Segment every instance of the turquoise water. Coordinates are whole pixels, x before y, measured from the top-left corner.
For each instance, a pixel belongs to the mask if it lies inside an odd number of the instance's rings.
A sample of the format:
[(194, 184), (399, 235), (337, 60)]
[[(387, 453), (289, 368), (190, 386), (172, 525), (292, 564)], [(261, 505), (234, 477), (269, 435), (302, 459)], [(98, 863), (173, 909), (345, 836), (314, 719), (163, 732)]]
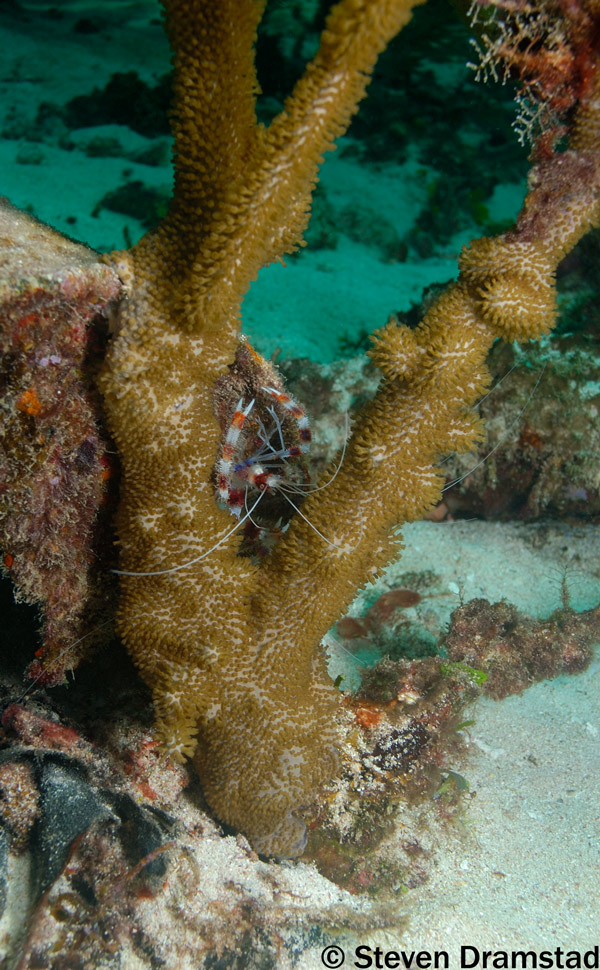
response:
[[(442, 2), (418, 11), (414, 21), (389, 49), (378, 67), (369, 96), (350, 132), (324, 163), (305, 249), (281, 265), (264, 268), (243, 303), (243, 329), (262, 351), (329, 361), (364, 349), (368, 332), (385, 323), (390, 314), (419, 304), (424, 287), (454, 278), (458, 253), (465, 242), (513, 219), (522, 200), (526, 152), (517, 144), (510, 127), (514, 112), (508, 92), (477, 84), (466, 62), (472, 55), (465, 29)], [(166, 116), (168, 52), (155, 2), (97, 4), (65, 0), (56, 7), (29, 1), (0, 13), (5, 55), (0, 86), (3, 114), (0, 147), (3, 195), (51, 225), (102, 252), (132, 244), (164, 213), (171, 187), (170, 141)], [(275, 4), (259, 44), (259, 70), (264, 92), (259, 110), (266, 119), (275, 113), (316, 42), (318, 32), (282, 4)], [(136, 72), (116, 83), (109, 80), (116, 72)], [(281, 36), (281, 24), (292, 32)]]

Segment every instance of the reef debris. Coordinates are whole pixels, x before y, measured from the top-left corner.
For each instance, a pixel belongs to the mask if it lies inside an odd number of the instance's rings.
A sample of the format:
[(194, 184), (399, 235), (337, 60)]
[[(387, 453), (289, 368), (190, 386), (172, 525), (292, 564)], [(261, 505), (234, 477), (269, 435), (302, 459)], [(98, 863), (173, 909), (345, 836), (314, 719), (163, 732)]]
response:
[(109, 488), (109, 480), (119, 466), (101, 417), (101, 405), (93, 380), (106, 346), (109, 316), (122, 288), (118, 277), (92, 250), (71, 241), (0, 200), (0, 394), (0, 539), (4, 570), (14, 582), (17, 600), (39, 605), (43, 620), (43, 643), (26, 673), (48, 685), (64, 682), (65, 672), (74, 669), (93, 641), (106, 634), (114, 606), (115, 582), (106, 566), (111, 561), (110, 525), (116, 491)]
[(484, 693), (498, 700), (511, 694), (520, 693), (534, 682), (564, 674), (577, 673), (585, 669), (592, 657), (592, 647), (600, 637), (600, 606), (577, 613), (566, 604), (557, 610), (546, 620), (538, 620), (524, 614), (506, 600), (491, 604), (486, 599), (473, 599), (453, 612), (450, 629), (443, 642), (450, 660), (483, 669), (487, 677), (482, 687)]

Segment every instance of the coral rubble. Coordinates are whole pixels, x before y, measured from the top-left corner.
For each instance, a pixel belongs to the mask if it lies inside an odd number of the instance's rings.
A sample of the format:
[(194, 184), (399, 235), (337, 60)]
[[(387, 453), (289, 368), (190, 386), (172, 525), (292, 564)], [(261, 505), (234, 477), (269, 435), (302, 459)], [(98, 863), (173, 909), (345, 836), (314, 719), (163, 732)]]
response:
[(451, 660), (465, 663), (483, 670), (487, 678), (483, 687), (484, 692), (497, 699), (522, 691), (536, 681), (556, 676), (562, 673), (576, 673), (586, 668), (592, 656), (592, 647), (600, 636), (600, 607), (577, 614), (566, 605), (557, 610), (545, 621), (535, 620), (522, 614), (511, 604), (504, 602), (492, 604), (482, 599), (473, 599), (453, 612), (451, 628), (445, 640), (445, 647)]

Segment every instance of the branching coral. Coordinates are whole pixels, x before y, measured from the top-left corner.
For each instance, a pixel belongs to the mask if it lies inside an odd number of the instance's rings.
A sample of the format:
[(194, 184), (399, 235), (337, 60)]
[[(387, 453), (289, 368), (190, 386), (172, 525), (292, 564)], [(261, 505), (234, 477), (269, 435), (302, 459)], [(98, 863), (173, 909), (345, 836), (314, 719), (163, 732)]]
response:
[[(266, 132), (255, 120), (252, 45), (263, 4), (247, 0), (243, 4), (168, 3), (167, 26), (176, 53), (173, 122), (176, 144), (176, 189), (170, 212), (162, 226), (115, 262), (130, 290), (102, 380), (108, 414), (122, 459), (124, 479), (118, 522), (123, 570), (135, 573), (169, 570), (214, 549), (209, 557), (178, 571), (151, 576), (124, 576), (119, 624), (123, 639), (153, 690), (160, 731), (173, 752), (195, 756), (206, 794), (219, 817), (248, 833), (257, 847), (276, 854), (302, 851), (304, 827), (290, 814), (335, 767), (333, 712), (338, 702), (318, 652), (318, 641), (354, 590), (350, 557), (355, 522), (313, 523), (331, 538), (330, 555), (318, 540), (306, 549), (302, 534), (289, 549), (288, 561), (273, 560), (261, 574), (229, 544), (216, 545), (231, 528), (230, 519), (216, 504), (211, 476), (221, 432), (213, 414), (213, 385), (235, 354), (240, 300), (260, 266), (295, 248), (308, 218), (310, 197), (321, 155), (347, 126), (378, 53), (409, 17), (411, 2), (342, 2), (332, 10), (320, 50), (281, 113)], [(320, 583), (324, 592), (335, 575), (329, 602), (307, 612), (304, 597)], [(371, 545), (380, 545), (380, 524), (359, 554), (359, 568), (369, 566)], [(323, 578), (314, 573), (315, 556), (321, 559)]]
[[(326, 673), (319, 645), (328, 628), (344, 613), (357, 588), (376, 575), (398, 549), (397, 523), (418, 518), (438, 500), (443, 479), (435, 464), (448, 451), (467, 451), (483, 434), (472, 408), (490, 381), (484, 358), (496, 338), (527, 340), (548, 332), (555, 321), (554, 273), (561, 258), (600, 216), (600, 83), (592, 70), (573, 122), (568, 150), (539, 163), (532, 171), (528, 196), (515, 228), (495, 239), (479, 239), (461, 253), (459, 279), (438, 299), (415, 330), (391, 323), (376, 333), (371, 356), (383, 377), (376, 399), (359, 416), (341, 468), (310, 495), (283, 539), (260, 568), (237, 553), (230, 516), (215, 500), (215, 465), (223, 449), (221, 425), (231, 423), (236, 402), (225, 390), (237, 347), (240, 301), (260, 267), (299, 246), (321, 157), (348, 125), (379, 53), (409, 18), (415, 0), (341, 0), (330, 12), (319, 51), (268, 130), (256, 122), (253, 45), (264, 4), (259, 0), (166, 0), (167, 27), (174, 52), (175, 191), (165, 222), (129, 251), (108, 258), (121, 278), (125, 293), (101, 380), (109, 423), (120, 454), (124, 478), (117, 520), (122, 588), (117, 628), (153, 694), (159, 730), (168, 750), (177, 757), (193, 756), (208, 802), (221, 820), (246, 833), (257, 850), (282, 856), (301, 853), (306, 835), (296, 810), (311, 799), (317, 786), (337, 771), (335, 714), (339, 697)], [(231, 415), (222, 415), (223, 400), (231, 400)]]
[(340, 2), (331, 12), (319, 52), (268, 131), (255, 123), (252, 44), (262, 3), (210, 4), (172, 1), (166, 5), (168, 29), (175, 52), (175, 196), (165, 223), (130, 252), (113, 257), (129, 292), (102, 378), (106, 406), (124, 466), (124, 485), (118, 520), (123, 576), (118, 628), (153, 693), (160, 731), (172, 753), (194, 756), (208, 801), (220, 818), (247, 833), (258, 850), (283, 855), (301, 852), (305, 833), (293, 812), (336, 767), (334, 714), (337, 696), (324, 670), (318, 643), (360, 586), (388, 562), (398, 545), (390, 530), (399, 522), (417, 518), (439, 498), (441, 480), (434, 463), (440, 454), (469, 449), (482, 431), (470, 409), (488, 384), (485, 356), (496, 336), (524, 340), (545, 333), (555, 322), (554, 272), (558, 261), (600, 215), (600, 161), (597, 154), (598, 103), (595, 89), (578, 116), (570, 151), (537, 166), (532, 175), (530, 192), (516, 228), (498, 239), (480, 239), (461, 255), (459, 281), (436, 302), (415, 332), (392, 324), (377, 333), (371, 355), (385, 377), (374, 403), (362, 414), (335, 481), (310, 496), (286, 536), (258, 572), (225, 538), (231, 521), (216, 505), (211, 477), (221, 433), (213, 415), (213, 385), (235, 353), (240, 299), (259, 267), (297, 246), (306, 217), (320, 155), (348, 124), (378, 52), (410, 16), (409, 2)]

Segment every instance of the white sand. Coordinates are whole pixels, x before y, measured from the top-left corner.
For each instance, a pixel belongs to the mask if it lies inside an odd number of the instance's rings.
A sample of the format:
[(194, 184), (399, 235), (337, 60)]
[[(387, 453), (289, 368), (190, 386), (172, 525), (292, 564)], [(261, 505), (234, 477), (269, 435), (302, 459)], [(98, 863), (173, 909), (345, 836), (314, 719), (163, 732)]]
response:
[[(429, 882), (405, 896), (403, 910), (410, 915), (409, 929), (400, 935), (373, 933), (367, 942), (385, 949), (448, 950), (452, 970), (460, 966), (460, 945), (473, 945), (483, 950), (552, 949), (558, 946), (581, 951), (600, 943), (600, 724), (599, 657), (583, 674), (539, 683), (520, 695), (497, 702), (482, 698), (474, 707), (469, 760), (463, 769), (472, 794), (462, 826), (439, 833), (441, 848)], [(503, 597), (534, 616), (545, 617), (560, 605), (560, 581), (565, 568), (574, 607), (590, 608), (600, 601), (600, 583), (598, 530), (591, 526), (572, 528), (561, 523), (516, 525), (474, 522), (417, 523), (404, 529), (406, 548), (401, 560), (389, 569), (390, 577), (412, 570), (432, 570), (438, 577), (434, 590), (438, 592), (436, 611), (442, 620), (459, 604), (459, 586), (466, 600), (482, 595), (494, 602)]]

